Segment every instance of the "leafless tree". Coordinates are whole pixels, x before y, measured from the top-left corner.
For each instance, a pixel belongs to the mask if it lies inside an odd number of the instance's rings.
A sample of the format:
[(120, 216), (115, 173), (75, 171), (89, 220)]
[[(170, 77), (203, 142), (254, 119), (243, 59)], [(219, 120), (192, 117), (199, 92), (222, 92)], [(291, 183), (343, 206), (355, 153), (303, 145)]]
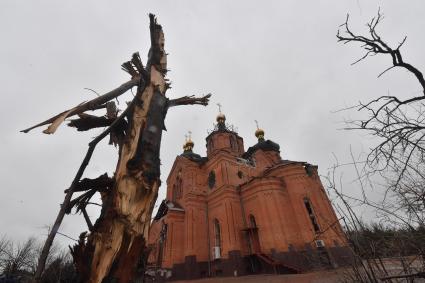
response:
[(385, 95), (374, 98), (367, 102), (360, 102), (355, 108), (359, 111), (366, 114), (366, 118), (354, 121), (350, 121), (347, 129), (354, 130), (363, 130), (376, 137), (377, 143), (368, 153), (361, 177), (368, 177), (375, 174), (381, 175), (387, 182), (387, 190), (384, 197), (389, 193), (400, 201), (400, 207), (406, 211), (413, 222), (418, 225), (424, 225), (423, 209), (425, 202), (425, 196), (423, 186), (425, 182), (424, 166), (425, 140), (425, 80), (421, 71), (413, 65), (404, 61), (401, 49), (407, 38), (405, 36), (394, 48), (384, 41), (377, 31), (378, 25), (384, 18), (379, 10), (377, 16), (367, 23), (368, 35), (358, 35), (350, 29), (348, 14), (345, 22), (340, 27), (337, 34), (338, 41), (346, 44), (359, 43), (365, 51), (364, 55), (353, 63), (354, 64), (362, 61), (370, 56), (379, 55), (388, 56), (391, 60), (392, 64), (381, 73), (378, 77), (395, 68), (404, 69), (413, 75), (419, 84), (419, 96), (409, 96), (405, 94), (398, 96)]
[[(15, 280), (12, 282), (30, 282), (36, 270), (37, 260), (42, 249), (42, 244), (34, 239), (36, 238), (30, 238), (22, 243), (15, 242), (4, 236), (0, 239), (0, 277), (2, 276), (9, 280)], [(77, 279), (75, 270), (69, 250), (63, 250), (57, 245), (52, 245), (46, 264), (46, 269), (41, 279), (41, 282), (48, 283), (67, 282), (65, 283), (77, 282)]]
[[(342, 165), (336, 160), (334, 166), (329, 170), (328, 175), (322, 177), (327, 185), (328, 194), (334, 197), (332, 201), (334, 207), (343, 220), (343, 226), (352, 249), (353, 258), (350, 269), (345, 270), (342, 281), (348, 283), (360, 282), (364, 283), (391, 282), (412, 282), (416, 278), (425, 278), (425, 260), (422, 255), (424, 254), (425, 229), (412, 227), (409, 218), (403, 213), (388, 207), (386, 203), (374, 202), (367, 196), (359, 198), (346, 193), (343, 187), (342, 176), (346, 164)], [(377, 214), (380, 223), (365, 223), (358, 215), (358, 208), (371, 207)]]
[(5, 235), (3, 235), (0, 239), (0, 256), (2, 256), (5, 250), (8, 245), (8, 241), (9, 242)]
[[(353, 166), (357, 175), (358, 184), (362, 191), (362, 197), (355, 197), (342, 191), (342, 184), (336, 177), (336, 170), (342, 167), (337, 163), (326, 178), (328, 187), (337, 198), (335, 205), (338, 211), (344, 218), (347, 234), (350, 239), (356, 259), (353, 265), (353, 272), (349, 274), (347, 282), (411, 282), (415, 278), (424, 278), (425, 263), (423, 242), (425, 238), (424, 212), (425, 204), (425, 176), (424, 172), (425, 134), (425, 81), (422, 72), (412, 64), (405, 62), (401, 49), (406, 41), (406, 36), (394, 47), (382, 38), (377, 29), (383, 18), (382, 13), (378, 10), (377, 16), (367, 23), (368, 33), (364, 35), (353, 32), (349, 25), (349, 14), (337, 33), (338, 41), (345, 44), (358, 43), (366, 53), (352, 64), (361, 62), (371, 56), (388, 56), (392, 64), (377, 76), (380, 77), (389, 71), (398, 68), (404, 69), (414, 77), (419, 84), (417, 95), (402, 94), (397, 96), (384, 95), (376, 97), (352, 107), (365, 115), (363, 119), (348, 122), (347, 130), (360, 130), (365, 131), (375, 138), (376, 144), (368, 152), (363, 168), (359, 168), (359, 161), (352, 156), (352, 163), (348, 164)], [(366, 206), (375, 210), (379, 219), (385, 223), (381, 230), (376, 226), (372, 229), (365, 224), (357, 216), (354, 209), (359, 206)], [(374, 186), (370, 180), (376, 177), (383, 181), (384, 191), (382, 200), (372, 200), (368, 197), (366, 185)], [(387, 270), (384, 256), (396, 256), (399, 271)], [(387, 228), (394, 232), (385, 232)]]
[(36, 258), (36, 251), (35, 253), (36, 243), (35, 238), (30, 238), (24, 242), (16, 244), (9, 240), (3, 237), (2, 242), (0, 264), (0, 270), (3, 274), (8, 275), (16, 275), (22, 273), (30, 273), (34, 265)]
[(8, 259), (8, 252), (10, 248), (10, 242), (6, 237), (4, 234), (0, 239), (0, 272), (2, 273), (5, 268), (7, 259)]
[(58, 253), (52, 258), (51, 262), (47, 264), (47, 268), (43, 274), (41, 281), (44, 283), (67, 282), (65, 283), (77, 282), (77, 277), (72, 258), (71, 254), (67, 251), (62, 250), (62, 251)]

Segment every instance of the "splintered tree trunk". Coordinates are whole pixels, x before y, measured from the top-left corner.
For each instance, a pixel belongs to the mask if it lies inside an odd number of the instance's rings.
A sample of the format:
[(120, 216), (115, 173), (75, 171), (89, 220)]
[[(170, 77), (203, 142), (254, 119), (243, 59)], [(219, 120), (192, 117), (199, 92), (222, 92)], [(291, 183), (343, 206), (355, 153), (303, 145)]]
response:
[(119, 282), (129, 282), (134, 276), (139, 259), (145, 248), (153, 208), (160, 184), (160, 162), (159, 155), (161, 138), (167, 106), (167, 101), (165, 94), (167, 87), (165, 79), (166, 67), (166, 55), (164, 51), (164, 36), (161, 26), (157, 24), (154, 16), (150, 15), (151, 46), (146, 72), (140, 81), (137, 92), (128, 115), (128, 127), (120, 149), (119, 158), (114, 178), (115, 182), (113, 189), (103, 198), (103, 205), (100, 218), (97, 220), (86, 239), (84, 233), (80, 238), (79, 243), (72, 248), (75, 263), (82, 282), (90, 282), (95, 283), (112, 280)]
[[(164, 34), (154, 15), (150, 14), (150, 35), (151, 47), (149, 51), (147, 66), (144, 67), (138, 53), (134, 53), (131, 60), (122, 64), (122, 68), (132, 76), (131, 80), (117, 88), (94, 99), (76, 106), (22, 131), (26, 133), (40, 126), (49, 125), (43, 133), (54, 134), (57, 128), (68, 118), (78, 115), (78, 119), (71, 120), (68, 125), (82, 131), (105, 126), (110, 126), (89, 143), (89, 148), (69, 188), (65, 190), (66, 194), (60, 210), (46, 240), (40, 255), (34, 278), (34, 282), (40, 282), (52, 243), (64, 217), (74, 207), (83, 214), (91, 234), (81, 233), (79, 243), (70, 249), (81, 282), (129, 282), (133, 280), (139, 260), (146, 259), (147, 253), (145, 247), (153, 208), (160, 184), (160, 163), (159, 154), (164, 121), (168, 108), (181, 105), (208, 105), (211, 93), (202, 97), (186, 96), (177, 99), (169, 100), (164, 95), (169, 86), (165, 77), (167, 70), (166, 54), (164, 50)], [(110, 178), (105, 174), (95, 179), (81, 179), (97, 144), (108, 135), (110, 135), (110, 144), (119, 145), (119, 158), (114, 177)], [(100, 192), (103, 204), (100, 216), (93, 226), (86, 212), (86, 206), (96, 192)], [(117, 110), (111, 100), (121, 95), (134, 86), (138, 87), (134, 99), (118, 117)], [(84, 112), (97, 110), (107, 108), (107, 115), (101, 117), (90, 115)], [(74, 192), (85, 192), (72, 200)]]

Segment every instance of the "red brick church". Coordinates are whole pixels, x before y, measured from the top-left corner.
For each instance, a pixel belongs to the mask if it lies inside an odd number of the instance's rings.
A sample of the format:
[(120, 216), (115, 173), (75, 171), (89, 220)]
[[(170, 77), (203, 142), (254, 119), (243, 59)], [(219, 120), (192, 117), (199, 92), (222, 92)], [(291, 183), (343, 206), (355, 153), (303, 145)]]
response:
[(167, 194), (153, 220), (149, 235), (148, 246), (151, 250), (148, 262), (150, 268), (168, 280), (189, 279), (217, 276), (236, 276), (257, 273), (296, 273), (318, 268), (335, 267), (346, 264), (351, 260), (351, 253), (340, 224), (318, 176), (317, 167), (306, 162), (285, 160), (281, 158), (279, 144), (264, 138), (264, 131), (258, 128), (255, 133), (259, 141), (245, 151), (243, 139), (228, 125), (224, 114), (220, 113), (217, 117), (215, 129), (206, 137), (207, 156), (203, 157), (193, 151), (194, 144), (189, 137), (183, 147), (183, 153), (177, 156), (167, 179)]

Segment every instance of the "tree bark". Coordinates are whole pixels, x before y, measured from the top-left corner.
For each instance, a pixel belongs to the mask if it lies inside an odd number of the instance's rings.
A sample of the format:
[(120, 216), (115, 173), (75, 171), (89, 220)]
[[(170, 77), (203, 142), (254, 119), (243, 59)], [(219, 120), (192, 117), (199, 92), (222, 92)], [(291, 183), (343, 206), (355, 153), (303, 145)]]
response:
[(53, 225), (50, 230), (39, 257), (34, 279), (35, 282), (39, 282), (43, 273), (48, 256), (55, 237), (58, 232), (60, 226), (66, 213), (72, 198), (74, 191), (78, 184), (90, 160), (95, 148), (99, 142), (109, 134), (119, 123), (123, 119), (127, 113), (133, 103), (116, 119), (112, 125), (111, 125), (104, 131), (92, 141), (89, 143), (89, 147), (85, 156), (72, 182), (70, 187), (67, 191), (65, 197), (58, 214)]
[(104, 202), (101, 214), (86, 241), (82, 240), (72, 249), (74, 259), (80, 275), (81, 282), (99, 283), (106, 279), (121, 282), (129, 282), (134, 276), (138, 262), (147, 240), (152, 210), (157, 197), (158, 189), (160, 185), (159, 155), (162, 132), (167, 106), (165, 95), (166, 88), (164, 76), (166, 72), (166, 55), (164, 51), (164, 38), (161, 26), (157, 24), (154, 17), (150, 14), (151, 44), (150, 57), (148, 63), (148, 81), (139, 85), (134, 105), (129, 114), (129, 123), (121, 149), (115, 175), (115, 184), (112, 191), (108, 194)]
[[(167, 61), (164, 49), (164, 34), (154, 15), (150, 14), (150, 32), (151, 44), (147, 66), (143, 66), (138, 53), (134, 53), (131, 60), (122, 64), (122, 68), (131, 75), (132, 79), (119, 87), (97, 98), (60, 113), (49, 119), (23, 131), (25, 133), (39, 126), (51, 124), (44, 132), (52, 135), (68, 116), (79, 115), (80, 119), (72, 120), (70, 124), (80, 130), (86, 130), (107, 125), (111, 125), (90, 143), (85, 157), (69, 189), (65, 191), (66, 195), (54, 224), (47, 238), (40, 256), (34, 279), (40, 281), (51, 245), (65, 215), (75, 206), (82, 212), (90, 231), (81, 234), (78, 243), (72, 247), (71, 251), (81, 282), (99, 283), (108, 281), (121, 282), (130, 282), (134, 277), (138, 263), (147, 257), (146, 245), (152, 212), (160, 184), (160, 148), (164, 121), (168, 108), (180, 105), (207, 105), (211, 94), (198, 98), (190, 96), (169, 100), (164, 95), (170, 84), (165, 78), (167, 71)], [(119, 145), (119, 158), (113, 179), (105, 175), (95, 179), (81, 179), (97, 144), (108, 135), (110, 135), (110, 144)], [(133, 86), (137, 86), (137, 93), (127, 108), (116, 118), (118, 111), (113, 102), (107, 102), (122, 94)], [(84, 208), (96, 192), (101, 192), (102, 208), (100, 216), (93, 225)], [(85, 114), (84, 111), (107, 108), (107, 117), (98, 117)], [(79, 191), (86, 191), (75, 199), (71, 201), (73, 193)]]

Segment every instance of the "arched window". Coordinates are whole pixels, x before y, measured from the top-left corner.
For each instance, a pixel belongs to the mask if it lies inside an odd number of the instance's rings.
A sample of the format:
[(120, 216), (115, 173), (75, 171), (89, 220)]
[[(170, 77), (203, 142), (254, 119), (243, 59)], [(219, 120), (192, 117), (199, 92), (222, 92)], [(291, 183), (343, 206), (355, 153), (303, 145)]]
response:
[(173, 201), (175, 201), (181, 198), (183, 193), (182, 182), (182, 180), (180, 176), (178, 176), (174, 185), (173, 186), (173, 190), (172, 195)]
[(230, 138), (230, 145), (233, 150), (237, 151), (238, 147), (236, 139), (233, 135), (230, 135), (229, 140)]
[(213, 145), (213, 140), (211, 137), (208, 142), (208, 147), (209, 151), (213, 151), (214, 143)]
[(319, 226), (315, 215), (310, 201), (308, 198), (304, 198), (304, 204), (305, 206), (309, 217), (315, 232), (317, 233), (320, 232), (320, 228)]
[(208, 180), (208, 185), (211, 190), (215, 185), (216, 180), (216, 176), (214, 171), (212, 171), (209, 173)]
[(177, 193), (178, 191), (177, 198), (179, 199), (181, 198), (183, 193), (182, 180), (180, 177), (178, 177), (177, 182)]
[(216, 219), (214, 219), (214, 232), (215, 246), (217, 247), (221, 247), (221, 231), (219, 221)]
[(250, 228), (257, 228), (257, 226), (255, 218), (251, 213), (249, 216), (249, 222)]
[(176, 184), (173, 185), (172, 196), (172, 200), (175, 201), (177, 200), (177, 196), (178, 192), (177, 193), (177, 188)]

